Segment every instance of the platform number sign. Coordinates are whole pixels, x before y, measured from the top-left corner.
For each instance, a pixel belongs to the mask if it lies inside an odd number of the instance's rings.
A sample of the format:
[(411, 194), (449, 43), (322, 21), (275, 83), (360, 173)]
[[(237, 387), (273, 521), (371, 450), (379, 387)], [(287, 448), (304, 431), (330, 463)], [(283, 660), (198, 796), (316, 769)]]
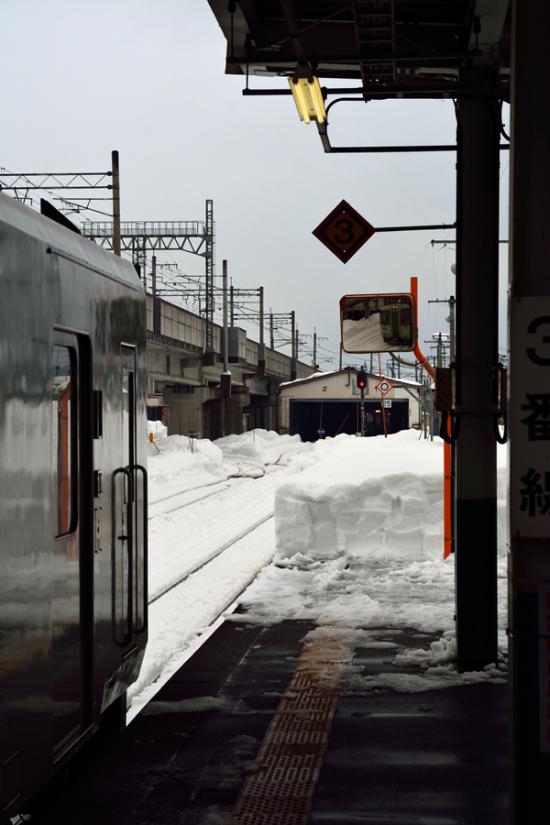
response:
[(515, 330), (514, 339), (517, 351), (512, 354), (511, 368), (514, 391), (511, 410), (511, 437), (515, 445), (512, 453), (510, 494), (514, 529), (521, 537), (544, 538), (550, 536), (550, 299), (546, 297), (523, 297), (514, 303), (512, 321)]
[(376, 231), (367, 220), (343, 199), (335, 208), (313, 231), (313, 235), (317, 238), (345, 264), (352, 257)]

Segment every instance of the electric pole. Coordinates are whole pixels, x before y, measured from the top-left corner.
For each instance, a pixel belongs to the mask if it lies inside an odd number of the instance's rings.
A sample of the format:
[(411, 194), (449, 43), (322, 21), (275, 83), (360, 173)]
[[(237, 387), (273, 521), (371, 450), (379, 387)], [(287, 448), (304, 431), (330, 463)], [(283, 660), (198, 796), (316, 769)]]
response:
[[(434, 299), (428, 300), (428, 304), (447, 304), (449, 308), (449, 314), (448, 318), (449, 328), (449, 339), (450, 361), (451, 364), (455, 363), (456, 351), (455, 315), (455, 311), (456, 299), (452, 294), (448, 299)], [(438, 366), (442, 366), (439, 363)]]
[(316, 369), (317, 363), (317, 336), (316, 329), (314, 326), (313, 339), (313, 353), (312, 366), (315, 370)]

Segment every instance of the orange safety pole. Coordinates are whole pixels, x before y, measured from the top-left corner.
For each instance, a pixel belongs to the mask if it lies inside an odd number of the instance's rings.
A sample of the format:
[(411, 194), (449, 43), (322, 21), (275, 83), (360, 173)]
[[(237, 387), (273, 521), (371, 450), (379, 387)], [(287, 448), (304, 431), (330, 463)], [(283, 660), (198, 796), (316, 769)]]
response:
[[(452, 553), (452, 449), (451, 444), (444, 442), (443, 448), (444, 450), (444, 560)], [(449, 415), (447, 418), (447, 434), (451, 435), (451, 419)]]
[[(443, 449), (444, 456), (444, 560), (452, 553), (452, 460), (451, 445), (444, 441)], [(434, 381), (436, 374), (435, 369), (423, 353), (417, 340), (414, 350), (414, 354), (421, 365)], [(410, 277), (410, 291), (413, 297), (415, 322), (418, 330), (418, 279), (415, 275)], [(447, 422), (447, 431), (450, 435), (450, 420), (448, 417)]]

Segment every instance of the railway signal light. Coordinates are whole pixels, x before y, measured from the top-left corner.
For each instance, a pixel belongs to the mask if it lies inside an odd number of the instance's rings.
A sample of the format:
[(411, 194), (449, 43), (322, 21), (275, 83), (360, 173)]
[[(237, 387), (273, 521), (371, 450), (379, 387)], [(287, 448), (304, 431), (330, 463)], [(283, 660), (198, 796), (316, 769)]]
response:
[(366, 389), (367, 383), (367, 375), (365, 371), (361, 369), (357, 374), (357, 386), (362, 392)]

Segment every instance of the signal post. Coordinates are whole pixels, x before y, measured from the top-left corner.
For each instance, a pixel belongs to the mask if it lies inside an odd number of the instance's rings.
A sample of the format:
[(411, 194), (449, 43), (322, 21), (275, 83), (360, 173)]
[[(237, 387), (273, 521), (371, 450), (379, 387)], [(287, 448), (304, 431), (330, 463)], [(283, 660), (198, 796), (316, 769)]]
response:
[(357, 386), (360, 391), (360, 425), (361, 437), (365, 437), (365, 391), (367, 384), (367, 376), (365, 371), (362, 368), (357, 374)]

